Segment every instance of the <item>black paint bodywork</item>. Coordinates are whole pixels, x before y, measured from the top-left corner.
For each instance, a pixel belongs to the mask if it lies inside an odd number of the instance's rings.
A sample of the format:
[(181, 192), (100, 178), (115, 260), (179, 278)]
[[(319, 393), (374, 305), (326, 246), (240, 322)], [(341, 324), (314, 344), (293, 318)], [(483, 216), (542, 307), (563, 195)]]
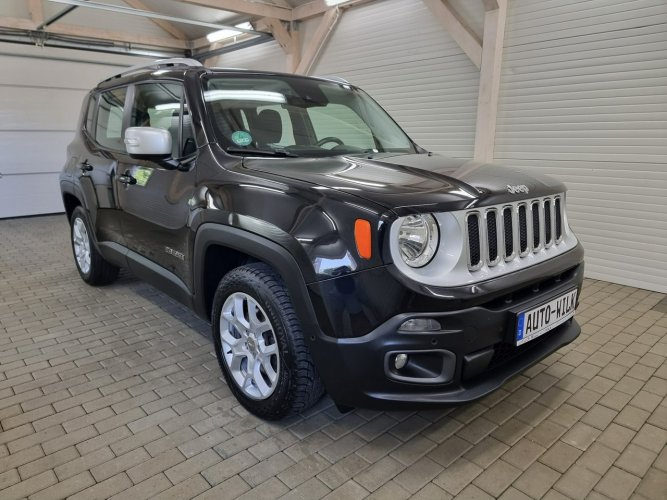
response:
[[(514, 201), (517, 196), (508, 194), (507, 184), (526, 184), (533, 197), (565, 192), (564, 184), (526, 171), (431, 155), (417, 147), (417, 155), (378, 154), (312, 158), (255, 158), (230, 155), (218, 144), (202, 98), (202, 78), (238, 72), (201, 69), (149, 72), (103, 82), (90, 95), (119, 86), (128, 86), (130, 99), (135, 83), (147, 81), (182, 81), (196, 135), (197, 154), (173, 170), (153, 162), (136, 160), (121, 152), (101, 149), (85, 131), (85, 102), (77, 135), (68, 148), (68, 162), (60, 178), (66, 209), (80, 203), (87, 211), (94, 231), (95, 245), (108, 261), (127, 268), (208, 319), (211, 305), (211, 255), (221, 255), (215, 270), (233, 267), (240, 255), (269, 263), (281, 274), (289, 289), (317, 367), (326, 388), (338, 404), (382, 408), (464, 402), (481, 397), (527, 367), (574, 339), (580, 331), (574, 319), (496, 366), (492, 357), (507, 347), (515, 311), (539, 305), (558, 293), (580, 287), (583, 279), (583, 252), (580, 246), (553, 259), (512, 274), (470, 286), (442, 289), (413, 282), (396, 270), (388, 250), (388, 229), (392, 222), (405, 214), (459, 210)], [(417, 384), (398, 380), (388, 367), (387, 352), (447, 351), (454, 356), (447, 379), (436, 384)], [(373, 233), (372, 259), (363, 260), (357, 254), (353, 231), (356, 218), (370, 220)], [(443, 331), (407, 334), (397, 332), (401, 322), (416, 315), (441, 319)], [(121, 184), (118, 177), (140, 167), (153, 169), (148, 186)], [(210, 253), (221, 248), (232, 252)], [(93, 170), (81, 167), (86, 161)]]

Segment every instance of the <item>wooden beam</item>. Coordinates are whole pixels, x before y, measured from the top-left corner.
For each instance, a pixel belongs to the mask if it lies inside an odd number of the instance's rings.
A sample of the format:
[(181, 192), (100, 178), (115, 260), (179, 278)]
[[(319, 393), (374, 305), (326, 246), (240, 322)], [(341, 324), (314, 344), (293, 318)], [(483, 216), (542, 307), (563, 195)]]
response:
[(498, 0), (483, 0), (483, 3), (486, 11), (494, 10), (500, 8), (499, 5)]
[[(180, 40), (186, 40), (189, 38), (182, 30), (178, 28), (171, 22), (159, 19), (150, 19), (152, 22), (171, 35), (176, 38)], [(146, 11), (152, 11), (142, 0), (124, 0), (124, 2), (133, 8)]]
[(335, 7), (326, 11), (315, 33), (302, 58), (294, 72), (300, 74), (308, 75), (317, 59), (323, 47), (326, 43), (330, 35), (334, 29), (341, 15), (341, 11)]
[[(189, 42), (172, 38), (144, 35), (100, 29), (74, 25), (56, 23), (44, 29), (44, 33), (50, 33), (96, 40), (115, 41), (155, 47), (166, 47), (184, 50), (189, 48)], [(38, 25), (31, 20), (22, 18), (0, 17), (0, 28), (7, 28), (20, 30), (35, 31)]]
[[(327, 4), (325, 0), (315, 0), (308, 3), (295, 7), (292, 11), (292, 20), (295, 21), (303, 20), (315, 17), (325, 13), (333, 7), (331, 5)], [(335, 6), (340, 9), (342, 9), (354, 6), (355, 5), (363, 3), (367, 3), (374, 0), (345, 0)]]
[(220, 10), (238, 13), (255, 17), (266, 17), (275, 18), (288, 21), (292, 20), (292, 9), (281, 6), (243, 0), (181, 0), (181, 2), (194, 5), (212, 8)]
[(292, 6), (285, 0), (272, 0), (272, 3), (279, 6), (287, 8), (291, 10), (292, 8)]
[(44, 20), (44, 15), (43, 11), (42, 0), (28, 0), (28, 6), (31, 19), (36, 25), (40, 25)]
[(451, 6), (447, 0), (423, 0), (432, 13), (442, 23), (449, 34), (457, 43), (470, 59), (477, 68), (481, 68), (482, 60), (482, 43), (480, 39)]
[(0, 28), (4, 28), (22, 30), (35, 30), (38, 24), (28, 19), (22, 18), (4, 17), (0, 17)]
[(189, 43), (183, 40), (179, 40), (172, 38), (160, 37), (107, 30), (74, 25), (56, 23), (46, 28), (45, 32), (49, 33), (100, 40), (115, 41), (158, 47), (165, 47), (185, 50), (189, 47)]
[(255, 23), (255, 28), (262, 31), (270, 32), (274, 38), (282, 47), (287, 57), (287, 70), (292, 73), (296, 71), (300, 61), (300, 49), (298, 31), (292, 31), (288, 30), (284, 23), (277, 19), (264, 18)]
[(481, 66), (474, 155), (475, 160), (485, 162), (493, 161), (494, 153), (499, 93), (507, 9), (507, 0), (497, 0), (499, 8), (485, 12), (482, 60)]

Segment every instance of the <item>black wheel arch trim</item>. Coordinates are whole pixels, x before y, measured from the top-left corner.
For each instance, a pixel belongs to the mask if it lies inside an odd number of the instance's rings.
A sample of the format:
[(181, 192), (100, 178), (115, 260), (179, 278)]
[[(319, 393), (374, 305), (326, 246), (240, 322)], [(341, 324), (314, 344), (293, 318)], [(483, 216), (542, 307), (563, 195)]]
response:
[(205, 270), (203, 265), (207, 251), (211, 246), (218, 245), (244, 253), (273, 267), (283, 279), (292, 298), (295, 309), (300, 321), (307, 341), (311, 342), (314, 335), (319, 336), (321, 333), (307, 287), (307, 281), (296, 259), (287, 249), (277, 243), (262, 236), (236, 227), (212, 223), (204, 223), (198, 228), (195, 239), (193, 255), (193, 260), (195, 264), (194, 273), (195, 310), (202, 318), (209, 318), (210, 313), (207, 309), (207, 303), (205, 297)]

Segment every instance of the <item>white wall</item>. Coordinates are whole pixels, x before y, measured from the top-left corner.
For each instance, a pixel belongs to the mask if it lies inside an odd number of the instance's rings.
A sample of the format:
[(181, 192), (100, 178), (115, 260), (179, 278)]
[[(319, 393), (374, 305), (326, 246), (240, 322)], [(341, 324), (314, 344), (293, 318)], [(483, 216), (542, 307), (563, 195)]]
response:
[(497, 129), (496, 161), (530, 167), (563, 180), (569, 186), (568, 209), (571, 223), (585, 245), (587, 273), (590, 277), (667, 292), (667, 2), (663, 0), (559, 0), (511, 0), (506, 34), (499, 117)]
[(83, 98), (87, 92), (99, 82), (117, 72), (124, 67), (141, 62), (138, 58), (0, 43), (0, 153), (0, 218), (59, 212), (63, 211), (58, 182), (58, 174), (65, 164), (66, 148), (73, 137)]

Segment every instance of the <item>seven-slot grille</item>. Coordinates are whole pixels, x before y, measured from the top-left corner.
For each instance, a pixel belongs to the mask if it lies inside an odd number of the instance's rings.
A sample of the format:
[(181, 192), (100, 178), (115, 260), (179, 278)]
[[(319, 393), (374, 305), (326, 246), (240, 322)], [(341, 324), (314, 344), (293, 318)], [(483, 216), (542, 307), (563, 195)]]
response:
[(486, 265), (492, 267), (503, 261), (507, 262), (523, 258), (530, 254), (562, 243), (564, 231), (563, 223), (564, 219), (562, 195), (557, 195), (469, 211), (466, 215), (466, 235), (468, 262), (468, 267), (472, 272)]

